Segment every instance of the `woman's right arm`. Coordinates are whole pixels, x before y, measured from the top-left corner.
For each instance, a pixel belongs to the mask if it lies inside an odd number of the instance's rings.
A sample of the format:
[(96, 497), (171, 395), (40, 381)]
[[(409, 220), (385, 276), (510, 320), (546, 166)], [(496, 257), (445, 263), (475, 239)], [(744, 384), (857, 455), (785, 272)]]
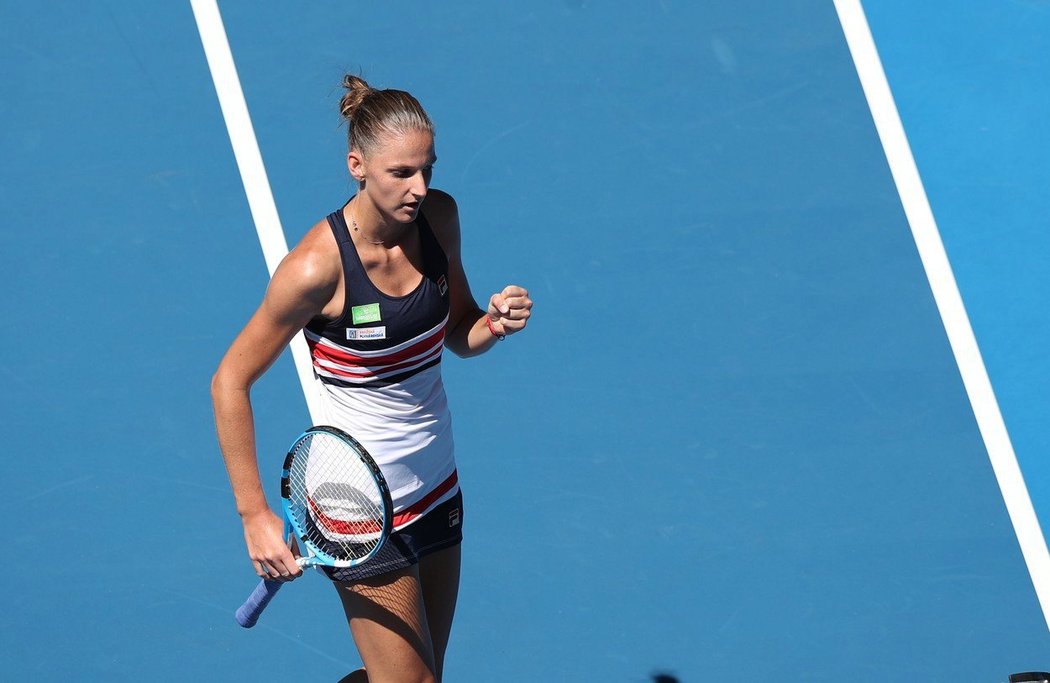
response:
[(261, 305), (227, 351), (212, 380), (211, 389), (218, 438), (236, 502), (237, 510), (242, 519), (248, 552), (258, 575), (262, 577), (295, 577), (301, 573), (283, 535), (283, 522), (268, 506), (259, 473), (250, 390), (255, 381), (272, 365), (292, 338), (313, 318), (330, 306), (340, 280), (338, 252), (326, 224), (319, 224), (282, 262), (273, 276)]

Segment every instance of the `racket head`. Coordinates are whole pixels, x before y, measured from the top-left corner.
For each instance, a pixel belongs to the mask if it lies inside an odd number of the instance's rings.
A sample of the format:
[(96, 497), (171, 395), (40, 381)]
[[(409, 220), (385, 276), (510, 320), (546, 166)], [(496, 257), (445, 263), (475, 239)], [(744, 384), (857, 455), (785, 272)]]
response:
[(334, 427), (321, 425), (309, 428), (294, 441), (286, 456), (281, 481), (282, 505), (286, 521), (309, 553), (307, 564), (320, 564), (337, 567), (351, 567), (364, 563), (376, 555), (390, 534), (393, 526), (393, 507), (388, 486), (378, 466), (360, 443), (346, 432)]

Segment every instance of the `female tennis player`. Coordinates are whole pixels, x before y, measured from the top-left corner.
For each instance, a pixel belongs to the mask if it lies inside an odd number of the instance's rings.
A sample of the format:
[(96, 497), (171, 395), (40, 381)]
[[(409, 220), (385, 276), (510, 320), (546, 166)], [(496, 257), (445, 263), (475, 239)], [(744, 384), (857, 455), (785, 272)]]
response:
[(268, 507), (259, 475), (249, 390), (299, 331), (305, 332), (329, 423), (355, 436), (377, 461), (389, 485), (394, 507), (394, 531), (377, 557), (358, 567), (325, 570), (335, 584), (365, 668), (348, 674), (342, 681), (440, 681), (459, 586), (462, 510), (449, 413), (439, 368), (443, 346), (463, 357), (483, 353), (505, 337), (524, 330), (533, 306), (526, 290), (513, 284), (492, 295), (484, 312), (473, 298), (462, 264), (458, 212), (452, 196), (429, 187), (435, 159), (433, 124), (417, 100), (406, 91), (373, 89), (359, 77), (346, 76), (340, 110), (349, 127), (348, 170), (358, 185), (357, 195), (312, 228), (276, 270), (261, 305), (227, 351), (212, 381), (212, 394), (219, 441), (243, 525), (248, 553), (259, 577), (290, 580), (302, 574), (284, 537), (282, 520)]

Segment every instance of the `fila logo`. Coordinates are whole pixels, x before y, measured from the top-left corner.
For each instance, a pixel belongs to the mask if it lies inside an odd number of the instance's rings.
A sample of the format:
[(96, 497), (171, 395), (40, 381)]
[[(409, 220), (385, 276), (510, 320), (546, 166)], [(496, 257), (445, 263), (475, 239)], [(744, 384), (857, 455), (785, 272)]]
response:
[(448, 289), (446, 277), (445, 275), (441, 275), (437, 280), (437, 284), (440, 296), (445, 296)]
[(460, 525), (460, 509), (456, 508), (449, 512), (448, 523), (450, 528)]

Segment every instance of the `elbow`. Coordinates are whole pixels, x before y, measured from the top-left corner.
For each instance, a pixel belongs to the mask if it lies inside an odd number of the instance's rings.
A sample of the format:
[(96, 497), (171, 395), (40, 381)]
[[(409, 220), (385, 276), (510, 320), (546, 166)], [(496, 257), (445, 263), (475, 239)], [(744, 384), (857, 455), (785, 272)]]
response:
[(220, 366), (212, 376), (210, 384), (210, 391), (213, 403), (217, 405), (223, 397), (229, 394), (234, 387), (228, 372), (224, 371), (223, 366)]
[(237, 372), (233, 367), (228, 365), (224, 362), (218, 368), (211, 379), (210, 391), (213, 404), (216, 408), (223, 402), (236, 399), (241, 396), (247, 396), (253, 383), (253, 379), (245, 377)]
[(475, 351), (472, 351), (468, 348), (462, 348), (458, 346), (448, 345), (446, 348), (459, 358), (469, 358), (479, 354)]
[(453, 352), (460, 358), (470, 358), (478, 356), (484, 353), (488, 348), (484, 346), (478, 346), (476, 347), (471, 345), (468, 337), (461, 342)]
[(210, 385), (210, 392), (213, 403), (217, 402), (218, 399), (222, 392), (223, 380), (221, 370), (218, 370), (212, 375)]
[(469, 341), (469, 325), (460, 335), (458, 328), (454, 334), (447, 336), (445, 342), (445, 348), (459, 358), (467, 358), (478, 355), (479, 351), (471, 348)]

